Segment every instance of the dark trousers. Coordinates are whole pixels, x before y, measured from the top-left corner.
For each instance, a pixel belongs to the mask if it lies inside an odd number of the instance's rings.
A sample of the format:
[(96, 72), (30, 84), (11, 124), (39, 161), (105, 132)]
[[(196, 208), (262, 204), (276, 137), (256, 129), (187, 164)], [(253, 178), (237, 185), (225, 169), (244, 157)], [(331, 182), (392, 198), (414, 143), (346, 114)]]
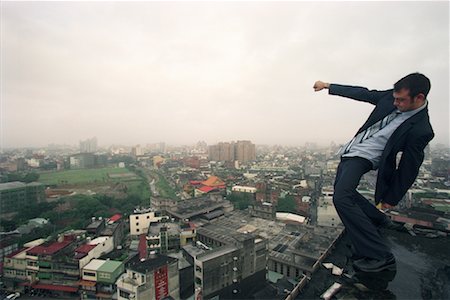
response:
[(372, 164), (369, 160), (358, 157), (343, 158), (338, 168), (334, 185), (334, 190), (333, 201), (336, 209), (345, 227), (351, 241), (354, 247), (356, 256), (380, 259), (391, 255), (390, 249), (385, 244), (376, 227), (384, 221), (386, 216), (380, 211), (363, 196), (359, 193), (356, 190), (362, 176), (372, 169)]

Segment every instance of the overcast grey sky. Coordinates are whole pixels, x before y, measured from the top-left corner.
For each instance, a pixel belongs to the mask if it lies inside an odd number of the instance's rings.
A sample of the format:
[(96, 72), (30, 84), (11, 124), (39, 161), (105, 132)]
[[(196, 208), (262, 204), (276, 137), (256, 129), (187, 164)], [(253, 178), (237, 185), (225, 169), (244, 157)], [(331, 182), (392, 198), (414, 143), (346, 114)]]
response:
[(191, 144), (203, 139), (210, 144), (222, 141), (247, 139), (259, 144), (301, 145), (307, 141), (328, 144), (332, 141), (343, 143), (352, 137), (371, 111), (371, 105), (329, 95), (325, 92), (314, 93), (312, 87), (315, 80), (364, 86), (375, 89), (388, 89), (401, 77), (415, 71), (422, 72), (432, 80), (432, 88), (428, 98), (431, 121), (436, 134), (434, 143), (449, 143), (449, 3), (442, 2), (147, 2), (2, 2), (1, 69), (1, 142), (3, 147), (42, 146), (51, 143), (77, 144), (79, 140), (97, 136), (100, 145), (117, 144), (143, 144), (164, 141), (170, 144)]

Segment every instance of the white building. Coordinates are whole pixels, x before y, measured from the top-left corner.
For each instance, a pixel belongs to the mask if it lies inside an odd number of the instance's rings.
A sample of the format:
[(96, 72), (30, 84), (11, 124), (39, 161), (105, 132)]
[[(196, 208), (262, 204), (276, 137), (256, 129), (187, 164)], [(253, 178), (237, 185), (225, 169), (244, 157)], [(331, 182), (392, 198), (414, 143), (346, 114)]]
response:
[(244, 186), (236, 186), (232, 187), (232, 192), (237, 192), (252, 193), (256, 193), (257, 191), (258, 190), (254, 187)]
[(104, 264), (104, 261), (103, 260), (93, 259), (83, 268), (82, 277), (83, 280), (92, 281), (97, 281), (97, 272), (100, 267)]
[(107, 236), (103, 236), (87, 242), (84, 246), (77, 248), (84, 250), (85, 256), (81, 256), (84, 254), (79, 254), (80, 258), (79, 259), (79, 268), (81, 269), (89, 263), (93, 259), (95, 259), (114, 250), (114, 242), (113, 237)]
[[(330, 196), (323, 196), (319, 198), (319, 205), (317, 208), (317, 225), (322, 226), (336, 227), (342, 225), (342, 223), (339, 216), (338, 215), (332, 200), (332, 192)], [(328, 194), (330, 193), (329, 191), (325, 193)]]
[(168, 218), (166, 217), (160, 217), (155, 215), (155, 211), (149, 208), (145, 209), (136, 209), (133, 214), (131, 214), (129, 218), (130, 228), (130, 234), (133, 235), (137, 236), (135, 235), (147, 234), (148, 229), (150, 225), (150, 223), (155, 222), (157, 222), (164, 218)]

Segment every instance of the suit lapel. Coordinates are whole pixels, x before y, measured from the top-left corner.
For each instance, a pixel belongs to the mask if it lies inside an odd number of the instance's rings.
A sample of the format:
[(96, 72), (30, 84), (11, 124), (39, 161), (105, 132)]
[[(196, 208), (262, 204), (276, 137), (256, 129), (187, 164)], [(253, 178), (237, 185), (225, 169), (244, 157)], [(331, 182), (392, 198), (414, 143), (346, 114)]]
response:
[(409, 131), (415, 123), (416, 123), (426, 116), (428, 109), (426, 108), (416, 114), (403, 122), (394, 132), (389, 139), (383, 152), (383, 156), (382, 158), (383, 160), (385, 156), (390, 153), (394, 145), (401, 140), (401, 137)]

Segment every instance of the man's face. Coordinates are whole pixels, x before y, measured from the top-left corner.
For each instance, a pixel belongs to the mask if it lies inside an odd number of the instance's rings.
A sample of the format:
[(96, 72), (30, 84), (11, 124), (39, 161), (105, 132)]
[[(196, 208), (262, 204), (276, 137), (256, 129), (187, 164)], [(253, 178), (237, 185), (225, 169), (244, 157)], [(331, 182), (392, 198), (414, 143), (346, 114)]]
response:
[(400, 89), (402, 90), (395, 92), (394, 90), (393, 94), (394, 100), (394, 104), (400, 112), (404, 112), (408, 111), (413, 110), (416, 108), (416, 99), (411, 98), (409, 94), (409, 90), (405, 89)]

